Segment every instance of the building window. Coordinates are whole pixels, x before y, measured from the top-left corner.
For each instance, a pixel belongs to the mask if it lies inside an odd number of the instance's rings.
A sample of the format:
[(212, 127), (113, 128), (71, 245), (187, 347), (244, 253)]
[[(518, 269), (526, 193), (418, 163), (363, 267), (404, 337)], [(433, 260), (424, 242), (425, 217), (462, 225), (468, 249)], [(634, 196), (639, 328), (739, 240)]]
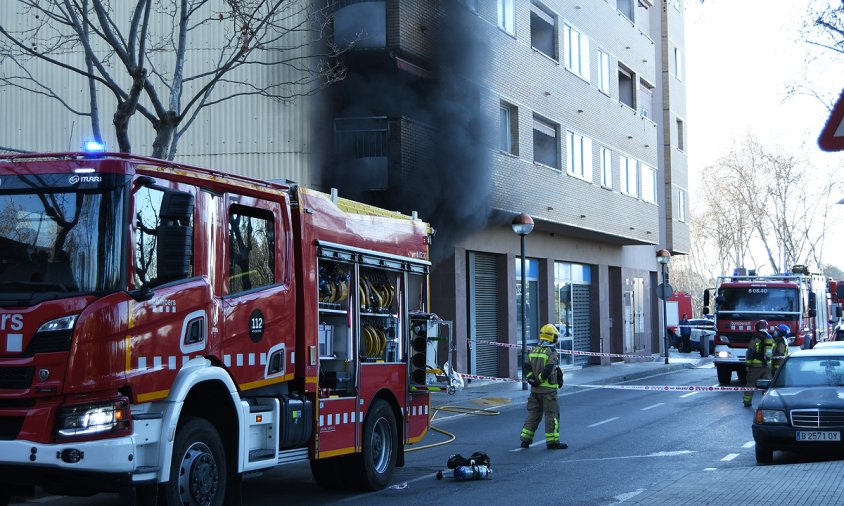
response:
[(686, 223), (686, 202), (687, 198), (685, 190), (678, 190), (678, 206), (677, 221)]
[(598, 65), (599, 75), (598, 84), (600, 91), (610, 96), (610, 72), (609, 55), (602, 50), (598, 50), (599, 60), (599, 67)]
[(638, 197), (638, 162), (634, 159), (620, 154), (620, 162), (621, 192), (627, 195)]
[(677, 136), (675, 144), (678, 150), (684, 151), (684, 125), (682, 120), (678, 118), (676, 121), (676, 134)]
[(619, 101), (624, 104), (633, 109), (636, 110), (636, 91), (635, 87), (636, 81), (634, 72), (619, 62), (618, 68), (619, 94)]
[(590, 75), (589, 72), (589, 41), (587, 37), (577, 30), (568, 25), (564, 25), (564, 42), (565, 64), (566, 68), (589, 82)]
[(633, 12), (634, 3), (633, 0), (616, 0), (617, 8), (619, 12), (620, 12), (631, 21), (634, 19)]
[(643, 118), (651, 119), (651, 115), (653, 110), (653, 94), (654, 86), (643, 79), (640, 79), (640, 92), (639, 96), (640, 100), (640, 112)]
[(498, 0), (498, 27), (510, 34), (515, 34), (515, 0)]
[(683, 81), (682, 65), (683, 67), (683, 57), (682, 52), (680, 48), (674, 47), (674, 76), (679, 80)]
[(541, 118), (534, 116), (534, 161), (540, 164), (559, 169), (559, 161), (558, 126), (555, 124)]
[(531, 43), (533, 48), (555, 60), (558, 59), (556, 35), (557, 31), (557, 20), (555, 15), (544, 7), (536, 3), (532, 3), (530, 15), (531, 31)]
[(274, 283), (274, 254), (275, 250), (274, 241), (274, 225), (272, 213), (266, 210), (253, 208), (237, 205), (232, 205), (229, 214), (229, 253), (228, 292), (233, 293), (246, 291)]
[(600, 151), (601, 177), (601, 185), (607, 188), (612, 188), (612, 175), (611, 152), (610, 148), (601, 147)]
[(647, 202), (656, 204), (657, 200), (656, 192), (657, 186), (656, 178), (657, 174), (655, 169), (643, 163), (641, 164), (642, 180), (642, 199)]
[(517, 133), (518, 132), (516, 107), (501, 101), (500, 110), (500, 151), (510, 154), (518, 156), (518, 140)]
[(592, 181), (592, 143), (591, 139), (567, 130), (566, 132), (567, 140), (567, 170), (568, 174), (587, 181)]

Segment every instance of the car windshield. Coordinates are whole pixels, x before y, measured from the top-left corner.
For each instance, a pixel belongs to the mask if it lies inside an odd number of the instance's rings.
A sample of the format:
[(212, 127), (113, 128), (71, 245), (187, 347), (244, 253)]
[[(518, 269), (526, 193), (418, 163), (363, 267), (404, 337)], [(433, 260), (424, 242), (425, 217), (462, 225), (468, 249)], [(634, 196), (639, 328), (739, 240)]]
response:
[(782, 387), (827, 386), (844, 386), (844, 357), (833, 357), (813, 356), (811, 357), (791, 357), (783, 363), (782, 368), (776, 379), (775, 386)]
[(123, 273), (121, 267), (123, 230), (119, 217), (123, 216), (124, 176), (110, 175), (81, 176), (63, 174), (40, 176), (22, 175), (0, 177), (0, 306), (29, 305), (45, 300), (72, 296), (82, 293), (111, 291), (118, 287)]

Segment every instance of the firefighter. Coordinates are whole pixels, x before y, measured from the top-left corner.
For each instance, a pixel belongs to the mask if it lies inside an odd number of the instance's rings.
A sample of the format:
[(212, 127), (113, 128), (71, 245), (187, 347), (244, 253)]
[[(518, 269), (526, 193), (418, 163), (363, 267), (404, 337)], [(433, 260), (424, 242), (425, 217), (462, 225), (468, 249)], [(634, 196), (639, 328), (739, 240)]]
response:
[(557, 395), (557, 390), (563, 385), (563, 377), (562, 372), (558, 366), (558, 355), (555, 347), (559, 337), (559, 332), (553, 324), (546, 324), (540, 329), (539, 338), (539, 345), (532, 348), (524, 364), (524, 378), (531, 386), (531, 392), (527, 402), (528, 413), (520, 436), (522, 448), (529, 448), (532, 442), (540, 421), (544, 414), (546, 447), (550, 449), (567, 449), (567, 444), (559, 442), (559, 421), (560, 413)]
[(774, 329), (771, 366), (772, 368), (771, 375), (775, 374), (785, 357), (788, 353), (788, 344), (787, 337), (790, 332), (789, 327), (785, 324), (780, 324)]
[[(771, 350), (773, 346), (773, 340), (768, 331), (769, 325), (766, 320), (758, 320), (755, 325), (756, 331), (748, 344), (746, 356), (745, 360), (747, 373), (746, 378), (746, 386), (751, 387), (755, 387), (757, 379), (771, 379)], [(750, 407), (753, 395), (753, 390), (746, 390), (743, 396), (743, 403), (745, 407)]]

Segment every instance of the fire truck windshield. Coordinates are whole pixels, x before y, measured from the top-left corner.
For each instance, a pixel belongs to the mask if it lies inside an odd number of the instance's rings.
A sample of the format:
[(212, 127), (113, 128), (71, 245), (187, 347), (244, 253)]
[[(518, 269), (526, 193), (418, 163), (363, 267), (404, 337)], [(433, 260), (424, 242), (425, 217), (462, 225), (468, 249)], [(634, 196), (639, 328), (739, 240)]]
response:
[(719, 310), (730, 312), (763, 312), (796, 313), (800, 311), (798, 292), (796, 288), (752, 287), (722, 287), (719, 292)]
[(122, 267), (124, 229), (123, 225), (125, 176), (121, 175), (105, 175), (81, 176), (64, 175), (25, 175), (0, 177), (0, 305), (31, 304), (54, 298), (63, 298), (83, 293), (112, 291), (119, 288), (124, 271)]

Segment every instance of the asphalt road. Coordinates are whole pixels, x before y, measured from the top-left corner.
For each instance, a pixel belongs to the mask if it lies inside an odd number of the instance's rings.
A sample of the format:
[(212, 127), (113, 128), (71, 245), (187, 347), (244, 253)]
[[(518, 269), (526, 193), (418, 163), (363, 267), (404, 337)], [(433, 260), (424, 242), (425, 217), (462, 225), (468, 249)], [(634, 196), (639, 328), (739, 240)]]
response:
[[(374, 493), (328, 492), (316, 487), (307, 465), (289, 465), (244, 482), (245, 505), (285, 503), (386, 505), (477, 504), (601, 504), (634, 503), (671, 485), (675, 497), (687, 485), (695, 494), (688, 502), (700, 504), (702, 490), (694, 485), (717, 474), (719, 488), (744, 488), (743, 478), (731, 479), (730, 469), (756, 468), (751, 429), (752, 410), (742, 406), (740, 392), (696, 392), (593, 389), (561, 395), (561, 440), (570, 445), (568, 450), (547, 450), (540, 439), (530, 449), (519, 448), (519, 432), (525, 416), (524, 402), (490, 396), (462, 405), (498, 413), (487, 416), (459, 414), (449, 411), (438, 411), (433, 425), (454, 435), (452, 443), (407, 452), (405, 467), (396, 470), (391, 487)], [(491, 457), (493, 472), (491, 480), (455, 481), (446, 465), (449, 456), (456, 453), (466, 456), (481, 450)], [(697, 369), (688, 369), (626, 384), (633, 385), (718, 385), (712, 365)], [(115, 495), (102, 494), (89, 498), (41, 497), (28, 500), (42, 504), (93, 505), (119, 504)], [(827, 457), (776, 452), (775, 464), (822, 463)], [(445, 442), (450, 437), (432, 430), (417, 447)], [(445, 479), (436, 480), (437, 471), (443, 471)], [(541, 424), (538, 437), (545, 431)]]

